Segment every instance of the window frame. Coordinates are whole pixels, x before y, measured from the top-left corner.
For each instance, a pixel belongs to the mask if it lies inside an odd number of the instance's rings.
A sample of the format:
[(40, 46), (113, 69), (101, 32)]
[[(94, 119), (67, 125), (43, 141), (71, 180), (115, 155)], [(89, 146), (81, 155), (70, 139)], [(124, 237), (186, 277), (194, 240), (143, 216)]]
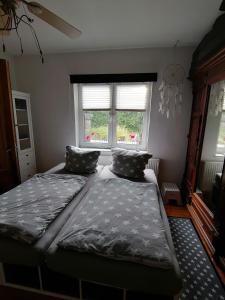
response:
[[(152, 82), (120, 82), (118, 83), (96, 83), (74, 84), (74, 89), (76, 85), (77, 91), (77, 97), (74, 97), (75, 101), (75, 106), (78, 110), (78, 114), (75, 115), (78, 119), (78, 124), (79, 132), (76, 131), (79, 136), (78, 139), (76, 139), (79, 144), (79, 147), (84, 148), (111, 149), (109, 148), (118, 147), (126, 149), (147, 150), (149, 137), (150, 121), (151, 104), (152, 92)], [(142, 139), (142, 143), (139, 145), (135, 144), (117, 143), (116, 138), (117, 118), (116, 120), (117, 111), (127, 111), (125, 110), (116, 110), (116, 86), (125, 85), (136, 85), (138, 84), (143, 84), (147, 85), (147, 101), (145, 110), (126, 110), (129, 112), (135, 111), (140, 112), (140, 111), (144, 112), (143, 126)], [(85, 134), (85, 130), (84, 117), (85, 111), (109, 111), (108, 138), (108, 143), (101, 143), (87, 142), (84, 140)], [(110, 85), (110, 109), (94, 110), (82, 110), (82, 99), (81, 94), (82, 86), (86, 86), (95, 85)]]
[(225, 144), (223, 147), (219, 148), (219, 145), (221, 144), (218, 143), (220, 131), (221, 125), (221, 123), (225, 123), (225, 109), (223, 109), (221, 115), (220, 123), (219, 128), (217, 140), (216, 151), (216, 155), (221, 156), (219, 155), (224, 156), (225, 152)]

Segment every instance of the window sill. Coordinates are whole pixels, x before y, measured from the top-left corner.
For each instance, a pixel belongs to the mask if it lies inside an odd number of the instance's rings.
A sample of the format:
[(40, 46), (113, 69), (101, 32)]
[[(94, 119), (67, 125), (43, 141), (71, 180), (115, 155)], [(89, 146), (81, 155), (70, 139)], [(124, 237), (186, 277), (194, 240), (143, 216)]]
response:
[(105, 156), (107, 155), (111, 155), (112, 152), (111, 149), (98, 148), (94, 148), (88, 147), (90, 148), (80, 147), (80, 149), (90, 151), (99, 151), (102, 153), (100, 154)]
[(216, 157), (224, 157), (224, 155), (222, 154), (215, 154)]
[[(107, 148), (97, 148), (85, 147), (81, 147), (81, 146), (78, 148), (88, 151), (88, 150), (91, 151), (100, 151), (101, 153), (101, 155), (106, 156), (111, 156), (112, 154), (112, 153), (111, 149)], [(123, 148), (121, 149), (128, 150), (137, 150), (137, 151), (146, 153), (148, 152), (147, 150), (137, 149), (139, 150), (135, 149), (131, 149)]]
[(222, 154), (217, 153), (217, 154), (214, 155), (216, 161), (220, 162), (221, 160), (221, 163), (224, 159), (224, 155)]

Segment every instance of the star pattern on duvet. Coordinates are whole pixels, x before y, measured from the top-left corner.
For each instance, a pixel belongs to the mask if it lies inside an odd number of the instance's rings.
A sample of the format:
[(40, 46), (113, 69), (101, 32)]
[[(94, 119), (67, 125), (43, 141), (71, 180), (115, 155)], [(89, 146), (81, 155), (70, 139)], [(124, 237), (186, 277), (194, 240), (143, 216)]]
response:
[(110, 231), (113, 233), (115, 233), (119, 232), (119, 229), (116, 227), (112, 227)]
[(122, 214), (120, 213), (118, 213), (114, 215), (116, 216), (114, 217), (118, 218), (122, 217)]
[(36, 174), (34, 177), (8, 192), (0, 196), (0, 235), (2, 234), (24, 242), (31, 243), (41, 236), (48, 226), (60, 212), (80, 190), (86, 182), (87, 178), (78, 175), (56, 174)]
[(124, 179), (112, 178), (113, 179), (100, 180), (94, 184), (81, 202), (71, 220), (71, 224), (62, 235), (58, 243), (60, 247), (67, 247), (83, 252), (90, 252), (114, 258), (124, 257), (133, 260), (133, 259), (152, 265), (157, 262), (166, 267), (170, 266), (171, 261), (171, 257), (160, 212), (156, 184), (133, 182)]

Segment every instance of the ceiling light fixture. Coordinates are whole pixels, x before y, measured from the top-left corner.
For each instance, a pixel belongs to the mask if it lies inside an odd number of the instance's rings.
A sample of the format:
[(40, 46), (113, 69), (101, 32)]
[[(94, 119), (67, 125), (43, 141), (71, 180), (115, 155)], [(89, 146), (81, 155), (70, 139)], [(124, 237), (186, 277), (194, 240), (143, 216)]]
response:
[[(36, 33), (32, 25), (33, 21), (27, 14), (25, 10), (23, 15), (18, 16), (17, 11), (19, 1), (15, 0), (3, 0), (1, 1), (0, 2), (0, 33), (2, 36), (2, 44), (3, 52), (6, 52), (6, 49), (4, 37), (10, 34), (10, 33), (13, 29), (16, 33), (20, 44), (20, 50), (22, 55), (24, 51), (23, 49), (22, 40), (20, 35), (18, 29), (21, 24), (23, 24), (27, 25), (30, 29), (34, 39), (35, 43), (40, 55), (42, 63), (44, 62), (44, 59), (42, 50)], [(36, 10), (36, 7), (32, 5), (34, 4), (28, 4), (35, 8)], [(27, 4), (27, 2), (25, 1), (20, 1), (22, 2)]]
[[(3, 52), (7, 51), (6, 50), (5, 41), (5, 37), (9, 35), (11, 31), (15, 31), (17, 35), (20, 45), (21, 54), (23, 54), (23, 47), (21, 38), (18, 30), (21, 24), (27, 25), (30, 29), (34, 39), (35, 43), (40, 55), (42, 63), (44, 62), (43, 53), (41, 49), (39, 41), (35, 30), (32, 25), (34, 20), (28, 15), (26, 11), (26, 6), (30, 12), (64, 34), (71, 38), (75, 38), (81, 35), (81, 31), (72, 25), (68, 23), (57, 15), (40, 4), (36, 2), (29, 2), (25, 0), (0, 0), (0, 35), (2, 38), (2, 44)], [(20, 15), (18, 13), (18, 9), (20, 3), (24, 4), (24, 13)]]

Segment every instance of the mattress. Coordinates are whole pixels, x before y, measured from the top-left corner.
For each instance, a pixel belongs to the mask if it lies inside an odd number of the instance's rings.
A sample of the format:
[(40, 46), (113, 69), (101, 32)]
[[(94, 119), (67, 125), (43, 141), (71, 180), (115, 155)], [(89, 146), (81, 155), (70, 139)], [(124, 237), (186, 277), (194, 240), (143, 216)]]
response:
[[(122, 260), (118, 261), (108, 258), (99, 256), (89, 253), (83, 253), (61, 248), (57, 245), (64, 233), (70, 225), (73, 214), (59, 233), (49, 248), (46, 257), (46, 262), (49, 268), (60, 273), (85, 280), (97, 282), (131, 290), (140, 291), (152, 294), (157, 294), (169, 296), (177, 294), (180, 291), (182, 284), (179, 267), (176, 257), (168, 222), (161, 197), (158, 189), (159, 204), (161, 216), (166, 230), (166, 238), (171, 252), (172, 262), (172, 268), (166, 269), (151, 267), (145, 265)], [(113, 178), (118, 177), (111, 172), (108, 166), (105, 166), (99, 176), (101, 179)], [(157, 180), (153, 171), (148, 169), (149, 170), (145, 170), (145, 182), (153, 182), (157, 184)]]
[[(86, 176), (88, 179), (87, 183), (77, 196), (74, 197), (74, 198), (63, 210), (53, 221), (49, 226), (43, 236), (33, 244), (31, 245), (14, 240), (10, 238), (4, 237), (0, 237), (0, 262), (12, 264), (17, 264), (31, 266), (36, 266), (40, 264), (44, 259), (44, 255), (49, 246), (65, 223), (70, 216), (73, 210), (80, 201), (87, 191), (89, 186), (94, 179), (101, 171), (103, 167), (99, 166), (96, 173)], [(64, 164), (62, 163), (46, 172), (46, 174), (65, 174), (69, 173), (64, 170)]]

